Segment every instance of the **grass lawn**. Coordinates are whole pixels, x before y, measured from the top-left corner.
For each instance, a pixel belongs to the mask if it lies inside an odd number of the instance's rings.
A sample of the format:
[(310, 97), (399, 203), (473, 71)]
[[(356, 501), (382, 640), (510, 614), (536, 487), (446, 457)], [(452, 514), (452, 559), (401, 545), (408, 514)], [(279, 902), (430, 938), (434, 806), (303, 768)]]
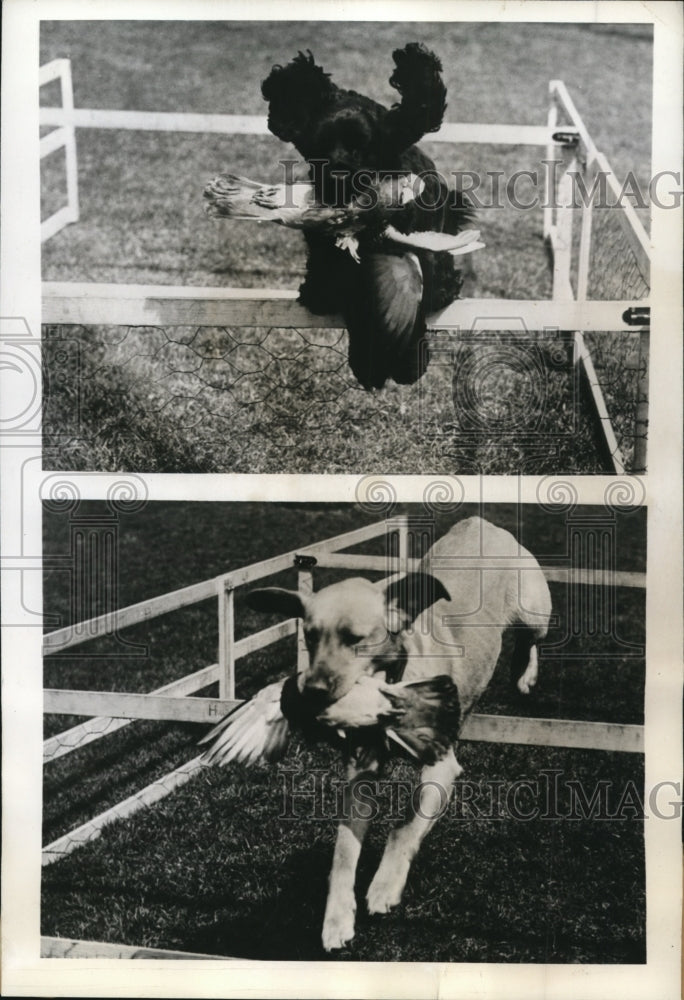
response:
[[(525, 338), (514, 328), (477, 344), (454, 335), (418, 385), (363, 393), (347, 369), (345, 332), (250, 329), (46, 328), (45, 456), (51, 468), (151, 471), (322, 472), (434, 473), (603, 472), (585, 402), (578, 398), (569, 354), (543, 336)], [(564, 79), (590, 131), (621, 179), (631, 170), (644, 189), (650, 176), (652, 46), (649, 29), (638, 26), (354, 23), (45, 22), (41, 34), (41, 62), (67, 55), (72, 61), (76, 107), (264, 114), (259, 84), (275, 61), (286, 62), (299, 48), (310, 48), (337, 81), (390, 104), (397, 94), (388, 85), (392, 48), (417, 38), (441, 56), (448, 90), (447, 121), (544, 124), (549, 79)], [(208, 177), (227, 169), (266, 181), (280, 179), (279, 159), (293, 156), (292, 148), (273, 138), (82, 129), (77, 135), (82, 218), (43, 245), (45, 280), (296, 288), (304, 272), (302, 236), (282, 228), (210, 221), (203, 214), (201, 192)], [(540, 209), (523, 210), (484, 207), (477, 218), (487, 248), (479, 252), (465, 290), (470, 297), (548, 298), (551, 286)], [(627, 463), (631, 457), (637, 370), (634, 335), (592, 337), (598, 371)], [(529, 147), (424, 144), (442, 173), (541, 170), (539, 151)], [(608, 254), (593, 263), (592, 295), (644, 295), (642, 284), (632, 280), (624, 246), (609, 233), (599, 239)], [(456, 397), (474, 353), (484, 350), (499, 356), (477, 383), (486, 400), (484, 427), (470, 434)], [(43, 162), (44, 212), (56, 208), (64, 188), (63, 166), (57, 154)], [(531, 352), (535, 376), (521, 385), (520, 366)]]
[[(100, 838), (43, 870), (42, 930), (45, 934), (265, 959), (321, 959), (320, 930), (335, 828), (333, 819), (283, 818), (283, 782), (306, 790), (313, 769), (339, 776), (339, 762), (329, 748), (310, 748), (295, 738), (281, 766), (207, 770), (158, 804), (107, 828)], [(446, 816), (431, 834), (415, 864), (402, 905), (385, 919), (367, 917), (362, 898), (379, 858), (389, 821), (375, 822), (362, 856), (358, 879), (359, 909), (357, 938), (340, 957), (351, 960), (626, 963), (645, 960), (643, 823), (628, 813), (620, 819), (501, 819), (469, 807)], [(378, 514), (345, 504), (148, 503), (141, 511), (118, 514), (117, 572), (109, 587), (81, 580), (92, 599), (87, 614), (125, 605), (377, 520)], [(574, 630), (578, 594), (559, 584), (551, 584), (555, 622), (541, 653), (540, 681), (530, 699), (512, 698), (508, 681), (509, 635), (493, 680), (478, 709), (486, 713), (643, 723), (644, 662), (629, 645), (644, 642), (644, 592), (618, 588), (613, 610), (589, 631), (589, 613)], [(46, 844), (196, 755), (203, 726), (138, 722), (46, 765), (44, 793), (44, 840)], [(123, 639), (143, 645), (134, 656), (107, 638), (81, 645), (75, 655), (46, 658), (44, 686), (144, 692), (216, 661), (216, 606), (211, 600), (124, 631)], [(598, 781), (609, 782), (612, 808), (630, 782), (643, 791), (643, 762), (639, 755), (472, 743), (462, 743), (458, 754), (469, 782), (500, 781), (505, 793), (521, 780), (542, 782), (544, 769), (559, 769), (562, 783), (578, 779), (590, 793)], [(555, 565), (564, 559), (571, 520), (563, 513), (496, 503), (479, 512), (511, 531), (544, 562)], [(289, 639), (238, 662), (238, 696), (246, 697), (293, 667), (295, 647)], [(641, 571), (645, 566), (644, 510), (618, 514), (606, 530), (614, 532), (616, 569)], [(68, 553), (73, 524), (105, 511), (102, 503), (84, 502), (74, 515), (45, 511), (45, 557)], [(57, 568), (45, 572), (44, 608), (64, 625), (72, 620), (73, 600), (68, 578)], [(248, 611), (241, 588), (236, 593), (237, 637), (267, 625), (270, 619)], [(478, 512), (466, 504), (455, 514), (438, 509), (433, 516), (436, 538), (457, 518)], [(80, 720), (47, 715), (47, 736)], [(318, 570), (316, 588), (340, 577), (337, 571)], [(393, 780), (410, 780), (413, 768), (399, 762)], [(364, 546), (364, 551), (383, 551), (383, 540)], [(293, 572), (273, 581), (292, 587)], [(334, 791), (328, 780), (323, 793), (329, 805)], [(591, 588), (580, 588), (583, 598), (596, 597)], [(567, 814), (567, 793), (559, 811)]]

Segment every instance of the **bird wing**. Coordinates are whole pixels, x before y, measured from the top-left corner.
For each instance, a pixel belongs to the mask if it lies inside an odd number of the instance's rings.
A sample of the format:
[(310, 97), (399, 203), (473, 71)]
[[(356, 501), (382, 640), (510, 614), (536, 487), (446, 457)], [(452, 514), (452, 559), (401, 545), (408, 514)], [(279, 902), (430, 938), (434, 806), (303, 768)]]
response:
[(417, 256), (411, 253), (399, 254), (370, 253), (367, 259), (367, 267), (371, 284), (375, 317), (380, 326), (380, 334), (388, 349), (401, 351), (409, 341), (417, 320), (423, 292), (422, 269)]
[(455, 256), (471, 252), (484, 247), (484, 243), (480, 242), (480, 231), (472, 229), (465, 230), (455, 235), (430, 231), (421, 231), (403, 234), (390, 225), (385, 228), (383, 235), (392, 242), (414, 248), (436, 252), (448, 252)]
[(390, 376), (398, 382), (409, 383), (416, 381), (424, 371), (427, 358), (423, 356), (420, 344), (425, 328), (421, 307), (423, 291), (423, 279), (421, 266), (417, 256), (409, 252), (361, 252), (361, 263), (355, 285), (346, 297), (341, 310), (349, 333), (349, 363), (355, 376), (365, 388), (381, 388)]
[(237, 219), (251, 219), (278, 222), (297, 227), (302, 224), (302, 218), (315, 204), (313, 186), (309, 183), (263, 185), (231, 173), (224, 173), (212, 179), (204, 189), (205, 209), (209, 215)]
[(291, 185), (285, 184), (260, 186), (253, 194), (253, 200), (256, 204), (273, 211), (304, 211), (311, 207), (315, 200), (312, 183), (297, 183)]
[(272, 761), (280, 759), (286, 751), (289, 735), (289, 724), (281, 709), (281, 696), (285, 679), (264, 687), (250, 700), (243, 703), (221, 721), (199, 741), (200, 745), (213, 743), (202, 757), (203, 763), (223, 766), (233, 761), (252, 764), (261, 759)]

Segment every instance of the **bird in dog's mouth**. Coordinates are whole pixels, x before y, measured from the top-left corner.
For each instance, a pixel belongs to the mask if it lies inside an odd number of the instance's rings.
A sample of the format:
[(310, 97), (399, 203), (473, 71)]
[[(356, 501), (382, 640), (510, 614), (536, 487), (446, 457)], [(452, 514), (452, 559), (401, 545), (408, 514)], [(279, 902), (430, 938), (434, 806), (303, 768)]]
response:
[(387, 748), (403, 752), (423, 763), (432, 763), (446, 752), (457, 737), (461, 722), (461, 712), (457, 689), (450, 677), (442, 675), (420, 680), (387, 684), (383, 672), (361, 676), (345, 695), (319, 712), (298, 689), (294, 675), (268, 685), (222, 720), (199, 743), (212, 743), (202, 759), (207, 764), (224, 765), (234, 761), (251, 764), (261, 760), (272, 761), (280, 759), (286, 751), (291, 727), (300, 731), (310, 741), (345, 741), (349, 735), (375, 731)]
[(224, 173), (212, 179), (204, 188), (205, 211), (212, 217), (261, 222), (268, 221), (300, 230), (324, 232), (334, 235), (336, 244), (340, 249), (348, 251), (354, 260), (359, 263), (359, 234), (365, 230), (377, 230), (378, 240), (416, 249), (460, 255), (482, 248), (479, 231), (470, 229), (454, 235), (431, 231), (403, 233), (390, 224), (390, 219), (413, 201), (419, 199), (425, 189), (425, 182), (415, 173), (395, 173), (384, 176), (363, 175), (363, 182), (348, 203), (336, 205), (324, 203), (317, 198), (313, 183), (308, 182), (265, 185), (231, 173)]

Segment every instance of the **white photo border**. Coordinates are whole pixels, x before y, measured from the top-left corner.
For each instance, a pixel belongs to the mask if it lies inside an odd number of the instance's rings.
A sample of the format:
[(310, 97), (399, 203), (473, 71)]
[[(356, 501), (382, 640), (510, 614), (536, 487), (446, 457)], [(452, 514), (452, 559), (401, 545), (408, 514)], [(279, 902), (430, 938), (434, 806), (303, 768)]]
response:
[[(319, 997), (456, 997), (561, 1000), (672, 998), (680, 996), (681, 844), (679, 823), (650, 818), (647, 824), (647, 962), (642, 966), (444, 964), (212, 962), (40, 959), (39, 942), (42, 698), (41, 626), (23, 607), (41, 608), (41, 489), (50, 472), (41, 472), (40, 422), (27, 400), (25, 427), (0, 436), (2, 523), (2, 603), (8, 627), (3, 630), (3, 911), (2, 950), (3, 994), (8, 996)], [(41, 399), (39, 352), (41, 315), (38, 123), (38, 45), (40, 20), (359, 20), (619, 22), (654, 25), (654, 100), (652, 171), (680, 169), (682, 160), (681, 66), (682, 6), (667, 2), (509, 2), (462, 0), (441, 3), (375, 2), (261, 2), (129, 0), (6, 0), (3, 11), (2, 276), (1, 338), (25, 338), (28, 368), (21, 387), (8, 379), (0, 413), (3, 429), (28, 390)], [(646, 788), (664, 780), (681, 781), (682, 761), (682, 378), (681, 371), (682, 291), (681, 211), (653, 209), (652, 326), (650, 366), (649, 473), (642, 481), (648, 507), (646, 750)], [(150, 500), (354, 500), (357, 476), (110, 475), (61, 473), (61, 478), (78, 480), (82, 495), (100, 500), (117, 481), (140, 479)], [(535, 502), (539, 477), (460, 477), (467, 502), (485, 496), (488, 502)], [(420, 501), (433, 477), (381, 476), (391, 482), (400, 502)], [(613, 477), (556, 477), (575, 484), (582, 503), (600, 503)]]

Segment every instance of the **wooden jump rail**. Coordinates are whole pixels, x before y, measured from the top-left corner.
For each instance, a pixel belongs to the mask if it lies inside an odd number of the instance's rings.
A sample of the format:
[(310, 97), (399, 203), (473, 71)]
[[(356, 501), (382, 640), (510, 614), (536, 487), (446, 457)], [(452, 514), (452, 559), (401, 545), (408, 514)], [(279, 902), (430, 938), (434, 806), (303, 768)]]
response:
[(232, 957), (213, 954), (195, 953), (153, 948), (142, 947), (106, 942), (99, 942), (47, 936), (42, 936), (40, 940), (40, 957), (44, 959), (115, 959), (138, 960), (186, 960), (239, 961)]
[[(429, 318), (429, 329), (455, 331), (503, 330), (511, 320), (530, 331), (554, 329), (573, 335), (574, 365), (588, 394), (605, 464), (616, 474), (625, 474), (625, 466), (584, 332), (639, 332), (637, 397), (632, 472), (645, 473), (648, 414), (648, 299), (601, 301), (587, 299), (592, 232), (593, 199), (582, 205), (576, 295), (571, 284), (574, 172), (591, 184), (600, 170), (621, 209), (616, 213), (646, 286), (650, 286), (650, 241), (631, 204), (621, 202), (621, 187), (604, 154), (597, 149), (562, 80), (550, 81), (550, 103), (546, 126), (521, 126), (473, 123), (447, 123), (423, 141), (526, 145), (545, 148), (547, 162), (561, 162), (557, 152), (570, 149), (572, 156), (560, 179), (557, 192), (552, 190), (548, 172), (542, 231), (553, 258), (552, 300), (461, 299)], [(43, 284), (43, 322), (59, 324), (269, 326), (305, 328), (343, 327), (340, 317), (315, 317), (296, 303), (296, 291), (67, 283)], [(62, 107), (40, 107), (40, 125), (55, 128), (41, 139), (41, 157), (64, 146), (67, 163), (67, 205), (41, 224), (43, 241), (79, 218), (75, 128), (91, 128), (255, 135), (270, 135), (265, 116), (125, 111), (73, 108), (70, 60), (60, 58), (41, 68), (40, 85), (59, 78), (62, 88)], [(558, 125), (560, 111), (572, 122), (570, 126)]]
[[(301, 625), (294, 618), (236, 640), (234, 634), (234, 589), (289, 569), (296, 569), (299, 588), (312, 590), (313, 567), (390, 574), (416, 569), (420, 561), (408, 558), (409, 517), (400, 515), (277, 556), (44, 635), (44, 655), (60, 653), (87, 641), (214, 597), (218, 597), (219, 629), (219, 661), (149, 693), (130, 693), (48, 689), (44, 693), (44, 713), (93, 716), (87, 721), (44, 741), (44, 761), (48, 763), (138, 719), (214, 723), (238, 704), (235, 698), (235, 660), (288, 636), (297, 635), (297, 660), (306, 656)], [(638, 753), (643, 752), (643, 726), (570, 720), (522, 718), (473, 714), (464, 727), (462, 739), (492, 742)], [(97, 836), (105, 826), (157, 801), (185, 783), (203, 767), (198, 756), (43, 848), (43, 864), (49, 864)], [(542, 567), (548, 581), (581, 585), (644, 588), (644, 573), (589, 570), (568, 566)], [(508, 568), (522, 572), (537, 565), (529, 558), (463, 558), (457, 562), (464, 569)], [(338, 551), (389, 534), (397, 535), (397, 557), (389, 557)], [(193, 697), (199, 691), (218, 680), (219, 698)]]
[[(344, 325), (341, 317), (332, 315), (317, 316), (298, 304), (296, 291), (208, 287), (45, 282), (43, 286), (43, 323), (59, 324), (146, 326), (233, 326), (323, 328), (338, 328)], [(522, 323), (527, 330), (566, 329), (577, 327), (585, 331), (612, 331), (633, 332), (634, 328), (624, 316), (631, 310), (643, 307), (643, 300), (564, 301), (493, 299), (458, 299), (428, 319), (431, 329), (463, 331), (473, 329), (483, 332), (503, 330), (506, 323)]]

